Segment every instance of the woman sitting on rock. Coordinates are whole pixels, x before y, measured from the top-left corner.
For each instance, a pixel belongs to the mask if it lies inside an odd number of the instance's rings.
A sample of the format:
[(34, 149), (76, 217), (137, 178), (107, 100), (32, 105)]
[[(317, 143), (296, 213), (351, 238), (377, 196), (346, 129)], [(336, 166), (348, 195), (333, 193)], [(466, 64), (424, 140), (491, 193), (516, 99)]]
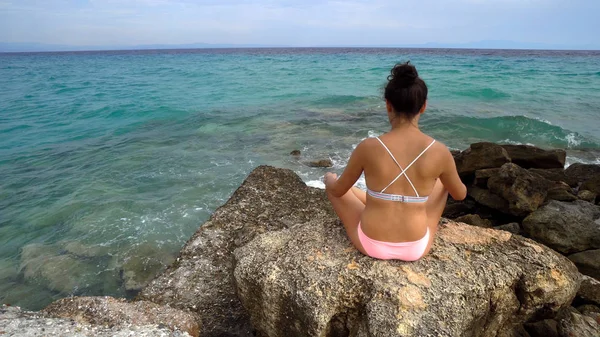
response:
[[(396, 65), (391, 71), (385, 90), (386, 108), (392, 130), (379, 137), (365, 139), (354, 150), (343, 173), (338, 179), (336, 174), (328, 172), (325, 176), (326, 192), (352, 243), (363, 254), (380, 259), (397, 259), (407, 261), (415, 261), (428, 253), (436, 233), (438, 224), (447, 201), (448, 192), (456, 201), (466, 198), (466, 187), (459, 178), (453, 157), (446, 146), (420, 131), (418, 124), (420, 116), (425, 111), (428, 91), (426, 84), (418, 75), (416, 68), (408, 63)], [(353, 186), (364, 171), (366, 181), (367, 193)]]

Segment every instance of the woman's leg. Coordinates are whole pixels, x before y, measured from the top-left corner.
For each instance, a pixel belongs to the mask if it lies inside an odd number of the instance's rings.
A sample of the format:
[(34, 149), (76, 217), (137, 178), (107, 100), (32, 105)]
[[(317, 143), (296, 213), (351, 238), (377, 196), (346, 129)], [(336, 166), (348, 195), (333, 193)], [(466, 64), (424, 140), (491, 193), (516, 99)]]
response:
[(427, 216), (427, 224), (429, 228), (430, 235), (429, 242), (424, 255), (430, 251), (431, 247), (436, 235), (440, 219), (445, 208), (448, 196), (448, 192), (447, 191), (439, 179), (438, 178), (431, 193), (429, 196), (426, 206)]
[(336, 197), (327, 192), (327, 195), (334, 209), (344, 226), (348, 236), (353, 245), (362, 253), (367, 255), (363, 248), (358, 236), (358, 225), (361, 219), (362, 212), (364, 211), (365, 205), (351, 189), (341, 197)]
[(351, 189), (351, 190), (355, 195), (362, 203), (366, 205), (366, 193), (365, 191), (360, 189), (357, 187), (353, 186)]

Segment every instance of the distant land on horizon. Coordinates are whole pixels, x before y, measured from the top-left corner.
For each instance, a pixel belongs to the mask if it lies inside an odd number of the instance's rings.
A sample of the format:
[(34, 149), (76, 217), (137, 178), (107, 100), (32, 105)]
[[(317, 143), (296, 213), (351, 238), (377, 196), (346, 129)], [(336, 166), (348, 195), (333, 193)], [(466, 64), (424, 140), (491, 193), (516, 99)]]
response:
[(466, 43), (441, 43), (407, 44), (373, 45), (324, 45), (306, 46), (255, 44), (215, 44), (203, 43), (181, 44), (166, 44), (120, 45), (79, 46), (36, 43), (4, 43), (0, 42), (0, 53), (19, 52), (57, 52), (90, 51), (133, 50), (202, 49), (237, 48), (424, 48), (473, 49), (511, 49), (534, 50), (600, 50), (600, 46), (588, 45), (561, 45), (537, 43), (529, 43), (513, 41), (493, 40), (482, 41)]

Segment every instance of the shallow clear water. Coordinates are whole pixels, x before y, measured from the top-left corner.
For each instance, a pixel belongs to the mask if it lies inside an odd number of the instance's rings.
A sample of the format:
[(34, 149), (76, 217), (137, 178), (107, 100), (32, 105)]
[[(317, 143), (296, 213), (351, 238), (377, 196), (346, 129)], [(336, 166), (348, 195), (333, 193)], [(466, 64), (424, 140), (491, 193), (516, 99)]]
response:
[[(223, 204), (253, 168), (263, 163), (292, 169), (313, 186), (327, 170), (305, 166), (305, 160), (331, 158), (339, 174), (353, 148), (363, 138), (389, 130), (382, 95), (384, 81), (393, 63), (411, 59), (430, 88), (429, 107), (420, 123), (423, 130), (452, 148), (463, 149), (475, 141), (522, 143), (569, 149), (568, 162), (600, 162), (600, 52), (493, 51), (372, 49), (261, 49), (247, 50), (139, 51), (74, 53), (0, 54), (0, 301), (36, 310), (57, 298), (73, 294), (125, 296), (121, 266), (133, 257), (139, 257), (152, 272), (159, 267), (149, 262), (155, 256), (167, 256), (158, 265), (165, 265), (215, 208)], [(92, 257), (77, 256), (77, 263), (56, 264), (66, 285), (51, 287), (32, 261), (32, 255), (70, 256), (66, 245), (75, 241), (102, 252)], [(289, 156), (290, 150), (299, 149), (304, 154), (299, 160)]]

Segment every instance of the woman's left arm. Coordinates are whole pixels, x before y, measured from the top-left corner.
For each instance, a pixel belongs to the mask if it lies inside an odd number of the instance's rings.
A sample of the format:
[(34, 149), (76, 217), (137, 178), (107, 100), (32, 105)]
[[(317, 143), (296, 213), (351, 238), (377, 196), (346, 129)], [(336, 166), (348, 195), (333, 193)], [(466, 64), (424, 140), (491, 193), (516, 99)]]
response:
[(350, 157), (347, 165), (339, 179), (338, 180), (336, 174), (329, 172), (325, 175), (325, 180), (326, 190), (336, 197), (341, 197), (354, 185), (362, 173), (365, 166), (363, 166), (365, 153), (365, 140), (359, 144)]

